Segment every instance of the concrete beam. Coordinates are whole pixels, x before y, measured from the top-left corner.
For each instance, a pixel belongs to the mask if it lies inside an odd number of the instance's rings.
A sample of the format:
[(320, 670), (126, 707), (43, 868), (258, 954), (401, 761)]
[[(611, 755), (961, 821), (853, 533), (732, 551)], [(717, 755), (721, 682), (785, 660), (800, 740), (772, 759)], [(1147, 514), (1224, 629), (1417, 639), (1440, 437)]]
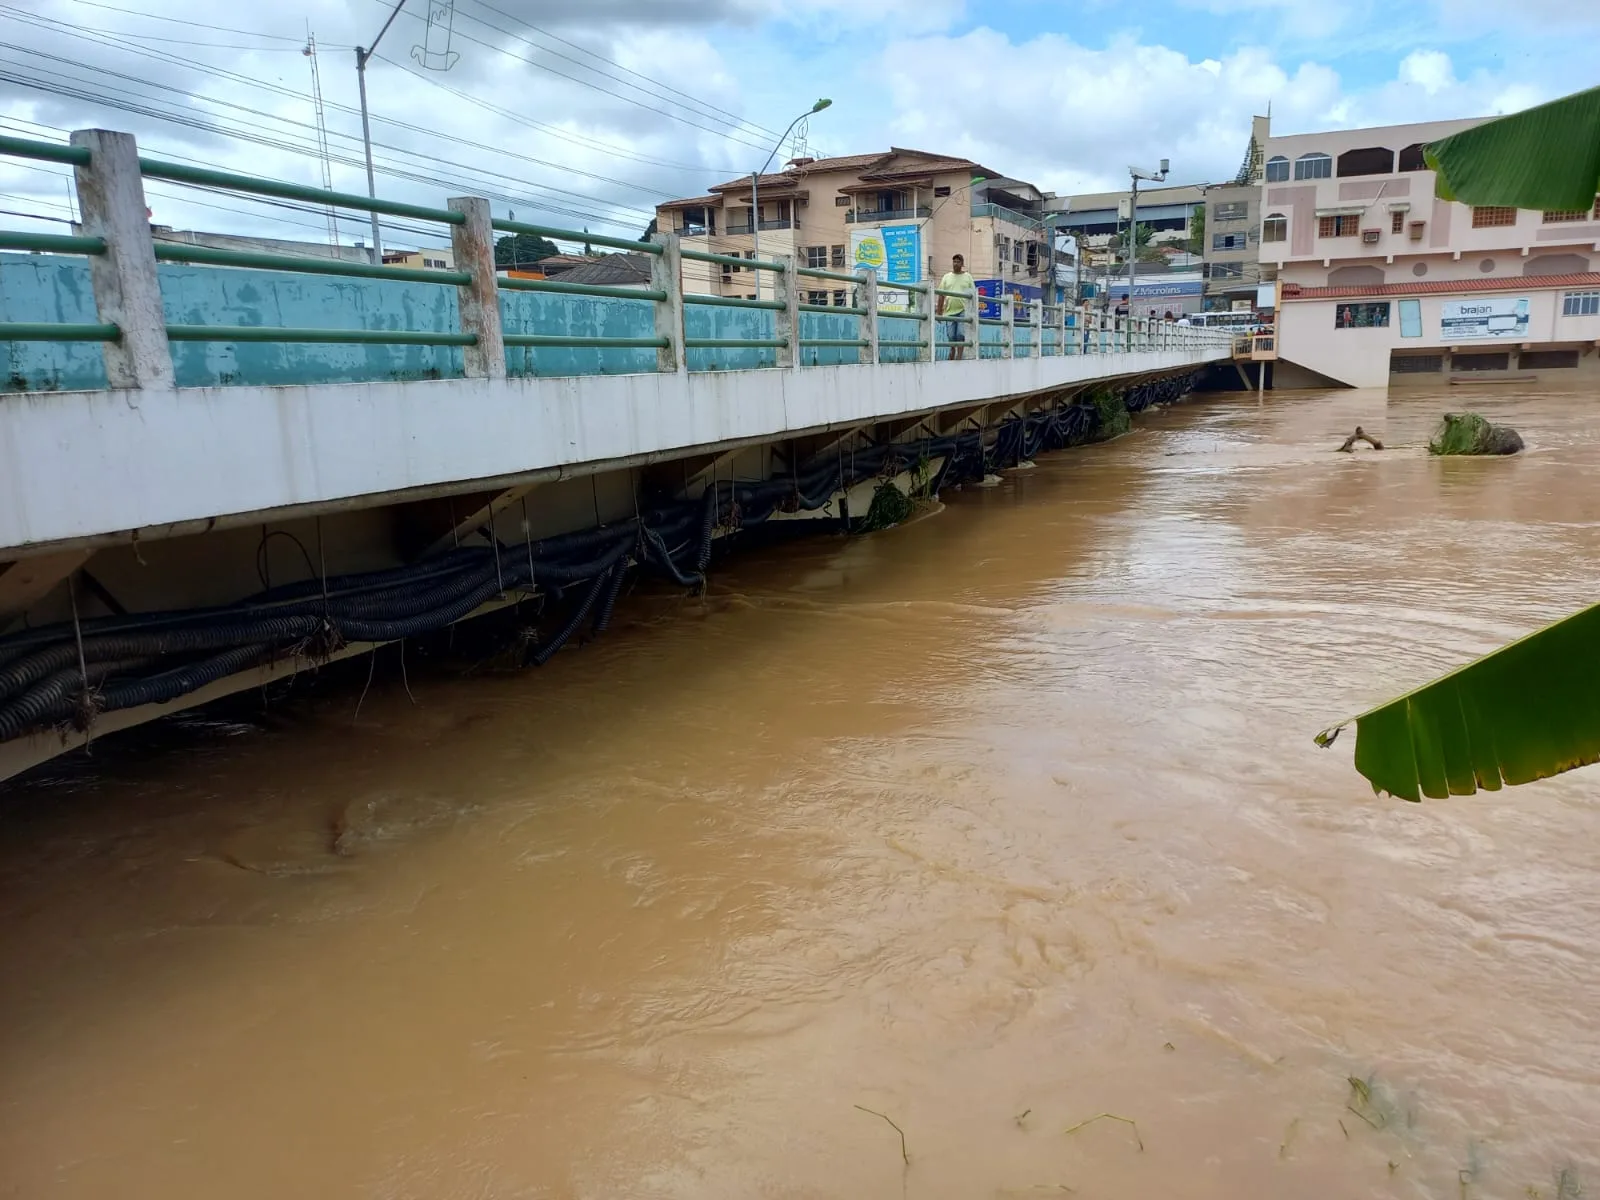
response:
[(89, 549), (75, 549), (67, 551), (18, 560), (0, 568), (0, 629), (10, 620), (22, 614), (44, 597), (89, 559), (94, 551)]

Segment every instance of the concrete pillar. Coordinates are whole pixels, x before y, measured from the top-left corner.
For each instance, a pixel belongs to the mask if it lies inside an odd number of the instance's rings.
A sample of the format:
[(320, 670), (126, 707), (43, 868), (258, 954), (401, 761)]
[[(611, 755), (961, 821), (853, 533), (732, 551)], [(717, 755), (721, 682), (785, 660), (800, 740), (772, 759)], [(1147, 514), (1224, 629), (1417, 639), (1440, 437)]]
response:
[(1031, 356), (1037, 358), (1043, 358), (1043, 300), (1039, 299), (1030, 302), (1030, 320), (1032, 331), (1032, 348), (1030, 352)]
[(667, 300), (654, 304), (655, 336), (667, 338), (668, 346), (657, 351), (657, 371), (663, 373), (686, 373), (687, 367), (684, 340), (683, 294), (680, 241), (676, 234), (657, 234), (651, 239), (662, 248), (662, 254), (651, 256), (651, 288), (666, 292)]
[(787, 342), (786, 346), (780, 347), (775, 354), (779, 368), (798, 369), (802, 360), (800, 343), (800, 282), (795, 271), (796, 257), (780, 255), (768, 260), (782, 264), (784, 269), (776, 274), (776, 298), (784, 304), (784, 309), (775, 312), (776, 337)]
[(121, 331), (120, 341), (102, 344), (109, 386), (114, 389), (173, 388), (175, 380), (135, 138), (126, 133), (92, 129), (73, 131), (70, 143), (90, 150), (90, 163), (73, 168), (84, 235), (104, 238), (107, 253), (89, 257), (92, 287), (100, 321), (115, 324)]
[(462, 224), (451, 226), (453, 255), (456, 269), (470, 273), (471, 281), (458, 287), (458, 304), (460, 328), (463, 333), (477, 335), (477, 344), (463, 347), (464, 374), (469, 378), (505, 379), (506, 363), (494, 254), (494, 239), (489, 200), (475, 197), (455, 197), (447, 201), (447, 208), (464, 214), (466, 219)]
[(1003, 343), (1002, 356), (1008, 359), (1014, 358), (1015, 342), (1015, 297), (1011, 294), (1004, 294), (1003, 299), (1003, 307), (1002, 319), (1004, 323), (1002, 331)]
[[(859, 337), (868, 344), (861, 348), (859, 362), (876, 365), (880, 360), (880, 353), (878, 329), (878, 308), (879, 302), (878, 279), (875, 271), (860, 273), (859, 306), (866, 310), (865, 315), (861, 316)], [(906, 293), (909, 299), (913, 293)]]
[(933, 363), (937, 358), (937, 334), (938, 328), (936, 287), (938, 280), (930, 276), (927, 282), (927, 290), (922, 293), (909, 293), (920, 319), (921, 337), (927, 344), (918, 351), (918, 361)]
[(981, 359), (982, 317), (982, 295), (975, 285), (967, 303), (964, 315), (968, 318), (969, 322), (967, 335), (969, 339), (970, 357), (974, 360)]

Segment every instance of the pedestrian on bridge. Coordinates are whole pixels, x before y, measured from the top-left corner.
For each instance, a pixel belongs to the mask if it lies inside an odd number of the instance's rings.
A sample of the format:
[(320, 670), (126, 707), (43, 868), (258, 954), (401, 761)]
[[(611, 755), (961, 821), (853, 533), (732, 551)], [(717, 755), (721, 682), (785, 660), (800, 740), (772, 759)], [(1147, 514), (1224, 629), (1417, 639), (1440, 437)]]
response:
[[(951, 358), (958, 361), (964, 357), (965, 321), (967, 301), (963, 298), (937, 295), (936, 314), (944, 319), (943, 326), (945, 339), (950, 343)], [(940, 292), (959, 292), (964, 298), (975, 290), (975, 282), (971, 274), (965, 271), (964, 258), (960, 253), (952, 256), (952, 269), (941, 278), (938, 288)], [(975, 334), (979, 326), (974, 323)]]

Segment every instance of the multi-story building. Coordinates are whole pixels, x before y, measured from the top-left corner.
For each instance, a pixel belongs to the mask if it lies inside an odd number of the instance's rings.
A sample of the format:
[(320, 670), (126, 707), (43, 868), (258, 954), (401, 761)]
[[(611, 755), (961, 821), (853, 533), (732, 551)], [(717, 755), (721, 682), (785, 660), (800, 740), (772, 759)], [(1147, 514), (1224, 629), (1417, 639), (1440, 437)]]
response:
[[(1085, 295), (1092, 288), (1099, 300), (1115, 304), (1127, 291), (1126, 248), (1128, 191), (1049, 197), (1044, 203), (1054, 227), (1076, 239)], [(1191, 241), (1195, 213), (1205, 207), (1205, 188), (1200, 185), (1155, 186), (1140, 188), (1136, 222), (1151, 229), (1150, 247), (1157, 251), (1176, 250)], [(1191, 277), (1157, 280), (1157, 276), (1174, 274), (1169, 263), (1154, 260), (1136, 267), (1132, 310), (1144, 316), (1153, 308), (1158, 314), (1199, 311), (1202, 301), (1202, 284), (1198, 268)]]
[[(705, 195), (665, 202), (657, 207), (658, 228), (678, 234), (686, 247), (749, 259), (755, 256), (757, 234), (762, 258), (792, 254), (801, 265), (845, 272), (882, 263), (888, 284), (936, 279), (950, 268), (951, 255), (960, 253), (985, 294), (1007, 291), (1032, 300), (1053, 283), (1050, 238), (1042, 210), (1046, 197), (1030, 184), (1006, 178), (966, 158), (893, 148), (885, 152), (819, 159), (799, 158), (781, 172), (762, 175), (755, 190), (748, 176), (716, 185)], [(755, 298), (758, 273), (733, 265), (684, 262), (684, 281), (689, 290), (725, 296)], [(845, 284), (817, 279), (805, 282), (805, 302), (843, 306), (850, 302)], [(770, 280), (760, 284), (765, 296), (772, 296)]]
[(1468, 206), (1436, 197), (1435, 176), (1424, 161), (1424, 146), (1480, 122), (1454, 121), (1269, 138), (1264, 169), (1260, 257), (1263, 270), (1276, 270), (1279, 292), (1277, 386), (1314, 386), (1332, 381), (1357, 386), (1496, 379), (1593, 380), (1600, 374), (1596, 353), (1600, 322), (1600, 202), (1590, 209), (1556, 212)]
[(1205, 187), (1204, 303), (1207, 310), (1226, 310), (1238, 306), (1256, 306), (1259, 285), (1264, 281), (1259, 253), (1261, 186), (1263, 180), (1266, 142), (1270, 139), (1270, 117), (1255, 116), (1251, 136), (1241, 168), (1233, 180)]

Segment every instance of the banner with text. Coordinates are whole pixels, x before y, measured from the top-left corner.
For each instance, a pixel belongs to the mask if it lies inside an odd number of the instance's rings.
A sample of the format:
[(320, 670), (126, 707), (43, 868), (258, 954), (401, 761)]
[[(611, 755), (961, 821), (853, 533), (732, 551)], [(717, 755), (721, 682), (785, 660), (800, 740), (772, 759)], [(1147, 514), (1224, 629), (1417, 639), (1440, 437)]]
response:
[(922, 278), (922, 231), (919, 223), (852, 229), (850, 235), (850, 253), (849, 268), (853, 274), (871, 270), (880, 280), (880, 309), (903, 311), (912, 307), (908, 293), (882, 290), (896, 283), (919, 283)]
[(1497, 298), (1442, 302), (1441, 308), (1441, 340), (1448, 342), (1460, 340), (1501, 338), (1524, 339), (1528, 330), (1530, 301), (1526, 298)]

